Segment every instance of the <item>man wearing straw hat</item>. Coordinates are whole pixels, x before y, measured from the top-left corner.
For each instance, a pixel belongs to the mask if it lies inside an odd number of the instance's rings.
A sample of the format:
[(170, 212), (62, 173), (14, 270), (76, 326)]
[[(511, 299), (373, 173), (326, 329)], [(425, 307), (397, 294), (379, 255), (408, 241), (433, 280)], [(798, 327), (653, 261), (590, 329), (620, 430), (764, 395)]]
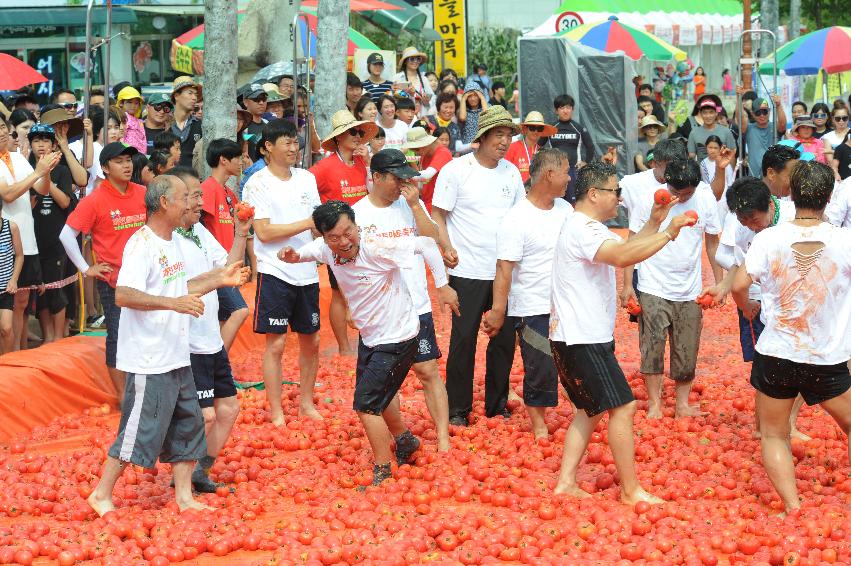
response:
[(532, 111), (527, 114), (526, 118), (520, 125), (523, 138), (512, 143), (504, 158), (516, 166), (520, 172), (524, 184), (530, 179), (529, 167), (538, 150), (538, 142), (542, 137), (547, 138), (557, 133), (557, 127), (545, 123), (543, 116), (540, 112)]
[(174, 79), (172, 87), (171, 100), (174, 104), (174, 118), (171, 129), (180, 139), (181, 150), (180, 165), (191, 166), (195, 146), (202, 134), (201, 121), (195, 118), (193, 114), (197, 102), (203, 100), (201, 84), (196, 83), (190, 76), (181, 76)]
[(413, 151), (420, 159), (420, 174), (413, 180), (423, 184), (419, 196), (425, 204), (427, 210), (430, 211), (437, 177), (441, 169), (453, 159), (451, 153), (448, 148), (438, 143), (437, 138), (427, 133), (423, 127), (413, 127), (407, 133), (407, 141), (402, 149)]
[[(481, 317), (492, 305), (492, 287), (496, 272), (497, 251), (496, 246), (498, 226), (509, 209), (524, 198), (525, 192), (519, 170), (504, 159), (513, 136), (518, 130), (509, 113), (500, 105), (481, 112), (475, 139), (480, 144), (475, 152), (454, 160), (443, 168), (436, 184), (432, 213), (438, 227), (445, 263), (449, 267), (450, 283), (459, 295), (461, 315), (454, 315), (447, 363), (446, 380), (450, 411), (450, 423), (466, 426), (473, 407), (473, 377), (477, 336)], [(504, 327), (491, 338), (487, 347), (485, 379), (485, 414), (489, 417), (498, 415), (509, 416), (506, 406), (509, 386), (509, 374), (513, 359), (514, 339), (512, 328)]]
[[(331, 121), (332, 131), (322, 140), (321, 147), (332, 155), (322, 160), (311, 168), (310, 172), (314, 174), (321, 201), (338, 200), (353, 205), (367, 194), (367, 171), (369, 156), (367, 142), (376, 136), (378, 125), (373, 122), (359, 121), (347, 110), (340, 110), (333, 115)], [(352, 356), (356, 353), (348, 341), (346, 318), (347, 307), (332, 271), (329, 269), (328, 274), (332, 292), (332, 297), (329, 309), (330, 324), (338, 344), (340, 355)]]
[(549, 343), (551, 274), (557, 240), (565, 220), (573, 211), (572, 206), (561, 198), (569, 178), (569, 162), (565, 153), (555, 149), (546, 149), (535, 155), (531, 164), (531, 186), (526, 198), (511, 208), (503, 219), (497, 237), (497, 258), (496, 275), (493, 285), (493, 306), (483, 319), (483, 330), (490, 336), (495, 336), (504, 325), (517, 331), (524, 368), (523, 400), (530, 418), (533, 432), (536, 438), (547, 438), (548, 430), (544, 420), (546, 407), (555, 407), (558, 403), (558, 379)]

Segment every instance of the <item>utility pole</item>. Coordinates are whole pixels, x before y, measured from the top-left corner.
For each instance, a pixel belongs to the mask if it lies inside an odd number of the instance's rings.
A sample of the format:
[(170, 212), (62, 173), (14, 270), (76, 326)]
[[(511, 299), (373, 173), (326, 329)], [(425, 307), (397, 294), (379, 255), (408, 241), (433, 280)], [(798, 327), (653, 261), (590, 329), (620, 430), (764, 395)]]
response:
[[(747, 31), (751, 29), (751, 0), (743, 0), (743, 31)], [(741, 67), (741, 83), (746, 88), (750, 88), (752, 84), (752, 66), (748, 64)], [(742, 35), (742, 58), (747, 59), (752, 58), (752, 43), (750, 34)]]
[(799, 37), (801, 25), (800, 24), (800, 20), (801, 0), (790, 0), (790, 18), (789, 41)]
[[(205, 79), (203, 83), (204, 107), (204, 118), (202, 122), (202, 139), (204, 143), (201, 155), (205, 155), (207, 143), (214, 139), (221, 138), (235, 139), (237, 123), (234, 110), (236, 102), (237, 36), (237, 3), (232, 0), (204, 0), (205, 45), (204, 62)], [(204, 176), (209, 174), (206, 160), (202, 157)]]
[(316, 77), (314, 98), (315, 104), (315, 121), (318, 135), (321, 139), (331, 131), (331, 117), (334, 112), (345, 108), (345, 95), (348, 35), (350, 5), (349, 0), (319, 0), (317, 11), (317, 46)]

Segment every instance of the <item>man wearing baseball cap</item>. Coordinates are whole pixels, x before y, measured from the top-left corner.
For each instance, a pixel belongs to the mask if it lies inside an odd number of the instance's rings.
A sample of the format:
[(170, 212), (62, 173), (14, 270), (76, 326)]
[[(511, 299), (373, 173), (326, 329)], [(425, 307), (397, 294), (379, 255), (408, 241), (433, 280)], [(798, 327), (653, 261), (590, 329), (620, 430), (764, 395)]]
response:
[(154, 146), (153, 140), (159, 134), (165, 131), (168, 119), (174, 109), (174, 104), (169, 96), (164, 93), (154, 93), (149, 96), (147, 101), (146, 116), (144, 123), (144, 127), (147, 143), (147, 156), (153, 152)]
[(382, 95), (392, 93), (392, 82), (381, 77), (385, 67), (384, 59), (382, 54), (377, 52), (369, 55), (367, 62), (367, 68), (369, 75), (367, 79), (363, 81), (363, 88), (373, 101), (377, 104)]
[(252, 120), (245, 129), (243, 134), (248, 141), (249, 147), (249, 155), (253, 155), (258, 141), (263, 131), (263, 127), (267, 121), (263, 119), (263, 114), (265, 113), (268, 99), (268, 95), (261, 83), (249, 83), (240, 89), (237, 100), (240, 106), (246, 109), (252, 115)]
[[(408, 165), (405, 155), (399, 149), (383, 149), (373, 156), (370, 165), (373, 183), (373, 190), (353, 206), (363, 237), (377, 237), (412, 241), (421, 236), (438, 238), (437, 227), (431, 219), (412, 179), (419, 173)], [(417, 351), (414, 356), (413, 369), (417, 377), (422, 382), (427, 407), (434, 421), (439, 451), (446, 451), (450, 448), (448, 414), (448, 400), (445, 386), (439, 374), (438, 360), (441, 355), (436, 339), (432, 308), (422, 256), (413, 254), (407, 257), (408, 265), (403, 267), (402, 274), (419, 318), (419, 333), (417, 337)], [(451, 287), (445, 286), (437, 293), (451, 293)], [(393, 402), (398, 403), (398, 397)]]
[[(119, 399), (124, 395), (125, 373), (116, 368), (116, 359), (120, 308), (115, 306), (115, 288), (125, 246), (130, 237), (146, 223), (145, 187), (129, 181), (133, 171), (132, 156), (139, 152), (133, 147), (120, 142), (113, 142), (106, 145), (100, 153), (99, 161), (106, 178), (98, 186), (97, 190), (81, 200), (75, 209), (68, 217), (60, 235), (60, 240), (70, 260), (86, 277), (95, 277), (107, 327), (106, 348), (106, 362)], [(92, 251), (98, 263), (90, 266), (83, 257), (76, 238), (81, 232), (92, 235)]]
[(730, 129), (717, 124), (717, 119), (719, 107), (711, 97), (704, 97), (699, 103), (699, 114), (703, 124), (692, 129), (688, 137), (687, 149), (690, 158), (696, 159), (700, 162), (707, 157), (706, 145), (706, 139), (710, 136), (718, 136), (721, 140), (722, 145), (732, 149), (737, 145)]
[[(781, 138), (785, 132), (787, 120), (779, 95), (771, 94), (770, 100), (763, 98), (756, 98), (751, 107), (753, 121), (750, 121), (748, 114), (743, 112), (740, 118), (740, 125), (741, 131), (744, 136), (748, 160), (748, 165), (751, 175), (758, 178), (762, 178), (762, 164), (763, 156), (768, 148), (774, 144), (776, 140)], [(740, 85), (736, 87), (737, 96), (743, 96), (745, 88)], [(774, 120), (771, 119), (772, 106), (774, 110)]]

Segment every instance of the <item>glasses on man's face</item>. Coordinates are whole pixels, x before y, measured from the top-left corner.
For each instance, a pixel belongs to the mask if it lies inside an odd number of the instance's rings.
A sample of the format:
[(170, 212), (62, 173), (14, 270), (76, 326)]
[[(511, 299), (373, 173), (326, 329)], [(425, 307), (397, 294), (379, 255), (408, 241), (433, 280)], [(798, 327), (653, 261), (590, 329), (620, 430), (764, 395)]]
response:
[(544, 131), (544, 127), (542, 126), (526, 126), (529, 131), (531, 132), (535, 132), (539, 133)]
[[(150, 106), (156, 111), (159, 112), (170, 113), (172, 109), (171, 105), (163, 103), (154, 105)], [(197, 112), (197, 108), (196, 106), (196, 110)]]
[(849, 120), (849, 116), (845, 115), (847, 116), (835, 116), (833, 119), (838, 122), (846, 122)]
[(753, 112), (757, 116), (765, 116), (769, 115), (769, 110), (767, 109), (759, 109)]
[(366, 136), (366, 132), (362, 129), (356, 128), (357, 129), (353, 129), (349, 130), (349, 134), (353, 137), (357, 137), (362, 138)]
[(255, 98), (249, 99), (256, 103), (263, 103), (267, 102), (268, 98), (266, 95), (262, 95)]
[(600, 191), (613, 192), (617, 198), (620, 198), (622, 191), (622, 189), (623, 188), (619, 187), (615, 189), (605, 189), (607, 188), (593, 187)]
[(813, 116), (814, 119), (826, 119), (828, 116), (828, 114), (826, 113), (817, 113), (813, 114)]
[(57, 104), (61, 107), (67, 111), (72, 110), (76, 110), (78, 106), (78, 102), (72, 102), (74, 103), (68, 102), (70, 103), (63, 103)]

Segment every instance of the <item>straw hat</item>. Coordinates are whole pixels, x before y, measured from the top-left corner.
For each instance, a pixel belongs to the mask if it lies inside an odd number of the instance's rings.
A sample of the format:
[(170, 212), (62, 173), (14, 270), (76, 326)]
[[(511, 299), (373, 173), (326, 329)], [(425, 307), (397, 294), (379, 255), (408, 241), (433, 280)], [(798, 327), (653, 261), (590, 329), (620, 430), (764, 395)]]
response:
[(426, 147), (435, 142), (437, 138), (427, 133), (425, 129), (421, 127), (414, 127), (407, 131), (407, 140), (403, 147), (404, 150), (413, 149), (418, 149)]
[(507, 127), (511, 129), (514, 134), (518, 134), (520, 129), (518, 125), (514, 123), (512, 117), (505, 108), (499, 105), (494, 105), (481, 112), (479, 116), (477, 133), (472, 141), (476, 141), (488, 131), (497, 127)]
[(554, 126), (546, 123), (542, 114), (537, 111), (530, 111), (527, 115), (524, 121), (520, 123), (520, 127), (535, 126), (541, 126), (544, 128), (541, 134), (544, 137), (549, 137), (557, 133), (558, 129)]
[(278, 102), (284, 100), (283, 96), (280, 92), (277, 85), (272, 83), (265, 83), (261, 85), (263, 89), (267, 94), (267, 103)]
[(180, 76), (175, 78), (172, 84), (171, 98), (174, 100), (174, 96), (182, 89), (188, 87), (193, 87), (196, 89), (198, 96), (198, 101), (203, 100), (202, 91), (202, 85), (189, 76)]
[(665, 127), (656, 117), (651, 114), (642, 118), (639, 129), (642, 131), (647, 127), (652, 126), (656, 126), (662, 131), (664, 131)]
[(418, 56), (423, 58), (422, 64), (429, 60), (428, 55), (420, 51), (416, 47), (410, 46), (405, 48), (401, 55), (399, 65), (403, 69), (406, 59), (411, 57)]
[(69, 126), (67, 136), (69, 140), (83, 134), (83, 121), (79, 118), (69, 116), (68, 112), (63, 108), (56, 108), (40, 114), (39, 123), (51, 126), (63, 122), (67, 122)]
[(322, 149), (330, 152), (335, 151), (337, 146), (335, 138), (353, 128), (361, 126), (366, 132), (366, 136), (361, 140), (364, 142), (368, 141), (376, 135), (379, 126), (375, 122), (357, 120), (351, 112), (347, 110), (340, 110), (333, 114), (331, 121), (332, 130), (322, 141), (321, 145)]

